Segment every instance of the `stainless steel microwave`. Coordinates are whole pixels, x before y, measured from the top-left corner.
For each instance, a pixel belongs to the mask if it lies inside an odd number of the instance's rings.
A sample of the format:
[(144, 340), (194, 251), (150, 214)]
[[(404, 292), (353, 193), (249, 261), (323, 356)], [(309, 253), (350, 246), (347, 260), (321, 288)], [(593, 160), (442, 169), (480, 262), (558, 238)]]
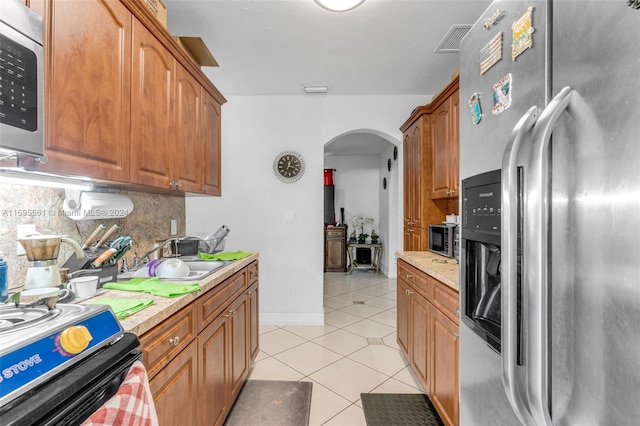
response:
[(0, 0), (0, 150), (37, 156), (44, 156), (43, 105), (44, 60), (43, 47), (43, 18), (17, 0)]
[(444, 224), (442, 225), (429, 225), (428, 238), (428, 247), (429, 251), (448, 257), (453, 258), (455, 257), (455, 236), (456, 226)]

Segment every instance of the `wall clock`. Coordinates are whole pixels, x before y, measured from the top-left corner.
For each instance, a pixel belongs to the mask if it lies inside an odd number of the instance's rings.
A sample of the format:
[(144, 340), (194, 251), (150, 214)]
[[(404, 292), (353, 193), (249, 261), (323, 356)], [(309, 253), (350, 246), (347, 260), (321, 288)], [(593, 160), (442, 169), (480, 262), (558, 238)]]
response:
[(304, 159), (301, 154), (295, 151), (289, 151), (284, 151), (278, 154), (274, 160), (273, 165), (273, 170), (276, 177), (283, 182), (288, 183), (292, 183), (298, 181), (303, 175), (306, 167)]

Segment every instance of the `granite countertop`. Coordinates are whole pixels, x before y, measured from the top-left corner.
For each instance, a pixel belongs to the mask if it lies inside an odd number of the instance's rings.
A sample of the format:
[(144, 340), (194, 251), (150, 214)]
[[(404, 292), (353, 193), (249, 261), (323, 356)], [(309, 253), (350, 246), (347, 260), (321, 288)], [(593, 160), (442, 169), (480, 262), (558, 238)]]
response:
[(459, 265), (456, 259), (449, 258), (427, 251), (407, 251), (403, 252), (397, 252), (397, 258), (405, 261), (420, 270), (437, 279), (457, 291), (459, 291)]
[(258, 253), (253, 254), (240, 260), (234, 261), (199, 282), (202, 291), (196, 292), (173, 298), (167, 298), (145, 293), (133, 292), (114, 290), (107, 290), (103, 293), (80, 303), (88, 303), (103, 298), (134, 299), (153, 299), (153, 304), (146, 308), (126, 318), (119, 320), (123, 328), (127, 331), (140, 336), (154, 327), (195, 300), (220, 283), (259, 258)]

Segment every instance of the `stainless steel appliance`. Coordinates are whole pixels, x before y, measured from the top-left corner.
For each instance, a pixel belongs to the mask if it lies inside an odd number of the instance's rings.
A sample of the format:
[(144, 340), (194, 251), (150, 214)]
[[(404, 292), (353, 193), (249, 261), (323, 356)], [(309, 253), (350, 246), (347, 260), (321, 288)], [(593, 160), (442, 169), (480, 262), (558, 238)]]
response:
[(44, 73), (43, 36), (43, 19), (18, 0), (1, 0), (0, 5), (0, 151), (5, 150), (39, 156), (44, 156), (43, 107), (43, 77)]
[(139, 342), (136, 336), (130, 333), (125, 333), (110, 308), (105, 305), (86, 305), (58, 304), (52, 311), (45, 307), (28, 307), (24, 305), (2, 304), (0, 308), (0, 392), (0, 416), (3, 425), (78, 425), (115, 394), (134, 361), (141, 359), (141, 352), (137, 349)]
[(455, 257), (455, 245), (454, 241), (455, 237), (455, 231), (456, 225), (444, 224), (442, 225), (429, 225), (428, 232), (428, 247), (429, 251), (448, 257), (453, 258)]
[[(462, 180), (501, 167), (502, 199), (500, 253), (501, 308), (499, 352), (463, 320), (460, 325), (460, 423), (464, 425), (585, 425), (618, 425), (635, 423), (640, 416), (638, 393), (640, 386), (640, 261), (640, 175), (639, 122), (632, 113), (640, 106), (640, 44), (634, 36), (640, 27), (640, 11), (624, 1), (496, 1), (490, 6), (462, 41), (460, 81), (460, 174)], [(460, 265), (468, 265), (472, 253), (462, 244)], [(470, 283), (461, 277), (461, 302), (465, 300), (465, 287)]]
[(461, 244), (465, 250), (465, 261), (461, 266), (461, 275), (464, 286), (460, 303), (463, 322), (496, 351), (500, 351), (501, 333), (501, 234), (500, 230), (501, 212), (501, 170), (498, 169), (462, 180), (462, 201), (463, 221), (461, 225)]

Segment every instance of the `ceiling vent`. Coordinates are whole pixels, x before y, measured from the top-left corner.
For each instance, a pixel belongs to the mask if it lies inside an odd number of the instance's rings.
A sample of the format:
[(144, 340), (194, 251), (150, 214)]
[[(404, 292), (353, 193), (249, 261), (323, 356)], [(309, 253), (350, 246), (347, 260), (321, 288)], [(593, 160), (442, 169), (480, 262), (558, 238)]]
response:
[(460, 45), (461, 41), (468, 32), (471, 29), (472, 25), (453, 25), (441, 41), (434, 51), (436, 53), (457, 53), (460, 49)]

